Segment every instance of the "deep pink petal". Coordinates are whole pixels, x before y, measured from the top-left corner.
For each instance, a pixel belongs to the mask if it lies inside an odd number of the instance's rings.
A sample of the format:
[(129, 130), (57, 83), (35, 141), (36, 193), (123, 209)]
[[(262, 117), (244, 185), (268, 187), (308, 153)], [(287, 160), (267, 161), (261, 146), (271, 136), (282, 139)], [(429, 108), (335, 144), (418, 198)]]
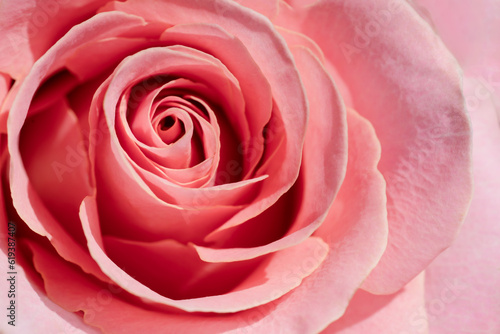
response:
[(295, 9), (277, 18), (276, 23), (290, 29), (300, 31), (315, 40), (346, 83), (350, 91), (354, 108), (372, 123), (382, 146), (382, 156), (379, 167), (387, 183), (387, 205), (390, 235), (388, 247), (383, 258), (364, 284), (364, 288), (375, 293), (391, 293), (397, 291), (420, 272), (441, 252), (452, 243), (465, 216), (470, 200), (472, 186), (470, 149), (471, 145), (470, 125), (465, 112), (459, 69), (454, 59), (432, 30), (406, 1), (382, 0), (349, 0), (316, 1), (312, 6)]
[[(169, 44), (182, 44), (209, 53), (221, 61), (235, 77), (242, 91), (228, 92), (220, 101), (226, 112), (226, 116), (232, 124), (236, 125), (238, 129), (237, 133), (242, 144), (238, 146), (239, 154), (248, 152), (241, 152), (243, 148), (249, 150), (243, 144), (251, 144), (251, 154), (246, 154), (243, 160), (243, 172), (245, 178), (254, 173), (255, 169), (261, 158), (264, 149), (262, 132), (264, 127), (269, 121), (272, 109), (272, 95), (271, 88), (262, 71), (252, 58), (244, 44), (234, 36), (217, 26), (206, 24), (182, 24), (169, 29), (163, 34), (162, 39)], [(239, 100), (238, 92), (242, 95), (243, 101)]]
[(216, 317), (209, 317), (192, 314), (180, 313), (170, 314), (166, 312), (147, 310), (138, 301), (126, 301), (127, 296), (122, 289), (112, 285), (103, 285), (91, 279), (69, 263), (64, 261), (52, 251), (48, 250), (33, 242), (29, 242), (29, 246), (34, 254), (33, 260), (36, 270), (43, 276), (45, 289), (49, 298), (69, 312), (84, 311), (84, 322), (99, 327), (109, 333), (132, 334), (143, 331), (158, 333), (167, 331), (175, 333), (199, 333), (202, 321), (204, 333), (214, 334), (224, 332), (244, 326), (254, 319), (251, 313), (228, 315), (220, 315)]

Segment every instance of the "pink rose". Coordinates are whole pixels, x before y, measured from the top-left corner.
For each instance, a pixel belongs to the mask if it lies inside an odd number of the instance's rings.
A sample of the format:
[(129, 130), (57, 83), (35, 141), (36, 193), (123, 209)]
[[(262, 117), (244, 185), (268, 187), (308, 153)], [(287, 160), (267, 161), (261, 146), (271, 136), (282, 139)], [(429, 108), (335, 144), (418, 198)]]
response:
[[(14, 1), (0, 1), (0, 65), (1, 267), (4, 272), (2, 306), (6, 312), (0, 328), (3, 332), (66, 333), (200, 333), (455, 333), (461, 330), (499, 332), (499, 230), (495, 199), (498, 186), (498, 111), (500, 83), (499, 49), (486, 32), (490, 25), (500, 26), (498, 2), (483, 0), (477, 6), (468, 0), (447, 10), (452, 1), (356, 0), (295, 1), (243, 0)], [(467, 217), (472, 191), (472, 159), (475, 163), (475, 194)], [(466, 106), (470, 112), (476, 148), (471, 155), (472, 134)], [(475, 44), (476, 53), (464, 44), (463, 34)]]

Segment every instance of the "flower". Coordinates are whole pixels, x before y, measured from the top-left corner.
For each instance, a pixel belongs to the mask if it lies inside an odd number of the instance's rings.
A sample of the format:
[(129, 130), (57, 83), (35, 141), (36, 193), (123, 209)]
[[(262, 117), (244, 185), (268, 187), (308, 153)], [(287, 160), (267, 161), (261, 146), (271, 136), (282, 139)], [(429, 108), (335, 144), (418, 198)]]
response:
[[(0, 7), (1, 51), (0, 60), (0, 158), (2, 190), (2, 224), (10, 234), (2, 238), (5, 272), (18, 270), (13, 279), (19, 282), (6, 304), (14, 305), (1, 329), (11, 330), (14, 324), (28, 331), (134, 333), (144, 330), (161, 333), (224, 332), (244, 333), (391, 332), (447, 332), (438, 319), (448, 319), (443, 310), (472, 291), (471, 280), (447, 268), (457, 252), (453, 247), (431, 264), (453, 242), (466, 215), (472, 194), (471, 159), (487, 159), (481, 154), (471, 155), (471, 132), (466, 107), (472, 108), (467, 79), (463, 99), (461, 67), (435, 32), (444, 29), (443, 37), (463, 66), (466, 57), (445, 24), (434, 26), (426, 9), (436, 13), (443, 7), (397, 0), (346, 1), (172, 0), (82, 1), (46, 0), (42, 1), (4, 1)], [(32, 307), (37, 324), (24, 322), (20, 312)], [(476, 329), (486, 324), (493, 316), (472, 316)], [(475, 219), (474, 202), (468, 219)], [(472, 240), (458, 240), (466, 248)], [(499, 97), (490, 91), (487, 99)]]

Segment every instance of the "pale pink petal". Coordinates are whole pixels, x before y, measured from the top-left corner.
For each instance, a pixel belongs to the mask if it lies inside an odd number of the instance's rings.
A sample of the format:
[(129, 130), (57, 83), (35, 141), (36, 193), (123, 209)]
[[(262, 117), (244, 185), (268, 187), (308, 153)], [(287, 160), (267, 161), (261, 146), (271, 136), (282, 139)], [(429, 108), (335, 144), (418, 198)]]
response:
[[(500, 332), (500, 262), (500, 198), (498, 194), (500, 187), (500, 132), (499, 119), (496, 113), (497, 107), (493, 104), (491, 98), (483, 101), (482, 107), (471, 111), (474, 138), (474, 195), (469, 213), (458, 237), (454, 244), (437, 258), (426, 271), (426, 288), (427, 310), (429, 317), (430, 332), (434, 334), (471, 333), (496, 333)], [(483, 84), (480, 80), (465, 77), (465, 97), (474, 96), (475, 90)]]
[(500, 298), (498, 287), (500, 283), (500, 243), (499, 217), (498, 213), (500, 180), (498, 176), (500, 133), (500, 50), (498, 42), (500, 23), (498, 2), (489, 0), (452, 2), (448, 1), (435, 2), (423, 0), (418, 0), (415, 7), (426, 21), (433, 26), (464, 68), (466, 76), (464, 80), (466, 104), (470, 112), (473, 128), (474, 149), (473, 153), (475, 186), (473, 199), (469, 213), (460, 234), (454, 244), (434, 261), (426, 272), (426, 295), (431, 333), (454, 333), (463, 331), (472, 332), (495, 333), (500, 331), (500, 322), (497, 315), (500, 314)]
[(406, 1), (398, 0), (349, 0), (316, 1), (313, 5), (286, 12), (275, 20), (277, 24), (304, 33), (316, 41), (349, 88), (354, 108), (372, 123), (382, 146), (382, 156), (379, 167), (387, 183), (387, 205), (390, 235), (387, 249), (379, 264), (364, 284), (364, 288), (375, 293), (391, 293), (398, 290), (425, 268), (441, 252), (452, 243), (466, 214), (472, 190), (470, 125), (465, 112), (459, 69), (454, 59), (429, 26)]
[(481, 108), (483, 103), (488, 104), (491, 97), (496, 107), (497, 113), (500, 120), (500, 42), (498, 44), (500, 27), (500, 2), (493, 0), (466, 0), (458, 2), (447, 0), (437, 2), (426, 0), (415, 0), (414, 7), (419, 13), (437, 32), (462, 66), (466, 75), (479, 80), (472, 93), (466, 96), (466, 105), (472, 114), (476, 108)]
[(300, 46), (308, 49), (312, 53), (313, 53), (315, 57), (319, 59), (322, 65), (325, 66), (325, 59), (324, 55), (322, 51), (316, 43), (311, 39), (305, 35), (298, 32), (279, 27), (276, 28), (285, 40), (289, 48)]
[(428, 333), (427, 318), (424, 295), (425, 290), (424, 283), (424, 274), (420, 274), (402, 289), (394, 294), (388, 295), (374, 295), (360, 289), (351, 300), (345, 314), (338, 320), (333, 323), (320, 334), (376, 334), (380, 333), (389, 334), (423, 334)]
[(442, 39), (463, 67), (466, 73), (484, 70), (496, 71), (497, 80), (500, 70), (500, 46), (498, 42), (498, 37), (500, 29), (500, 3), (495, 0), (464, 0), (459, 2), (451, 0), (436, 1), (426, 0), (414, 0), (416, 10), (432, 27), (436, 29)]

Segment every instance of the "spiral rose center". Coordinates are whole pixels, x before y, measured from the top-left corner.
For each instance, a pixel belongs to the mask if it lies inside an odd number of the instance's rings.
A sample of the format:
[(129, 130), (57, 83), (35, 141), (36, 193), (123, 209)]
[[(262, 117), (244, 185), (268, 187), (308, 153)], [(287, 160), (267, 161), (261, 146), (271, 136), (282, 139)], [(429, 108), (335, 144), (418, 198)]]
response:
[(185, 128), (183, 123), (178, 118), (173, 115), (169, 115), (162, 119), (159, 125), (159, 134), (162, 139), (166, 144), (170, 144), (175, 142), (185, 134)]

